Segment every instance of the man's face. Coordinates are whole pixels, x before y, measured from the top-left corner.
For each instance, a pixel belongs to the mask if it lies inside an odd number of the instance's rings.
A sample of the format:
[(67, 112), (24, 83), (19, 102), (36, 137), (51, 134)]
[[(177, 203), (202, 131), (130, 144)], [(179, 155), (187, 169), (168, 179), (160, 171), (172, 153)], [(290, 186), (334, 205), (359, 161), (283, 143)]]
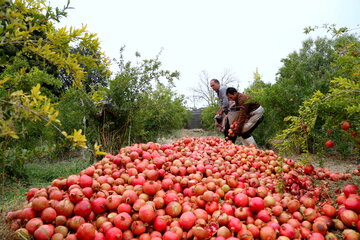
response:
[(236, 97), (235, 94), (229, 94), (231, 93), (227, 94), (227, 96), (230, 100), (235, 101)]
[(218, 91), (219, 89), (219, 84), (215, 83), (217, 82), (212, 81), (210, 82), (210, 86), (214, 91)]

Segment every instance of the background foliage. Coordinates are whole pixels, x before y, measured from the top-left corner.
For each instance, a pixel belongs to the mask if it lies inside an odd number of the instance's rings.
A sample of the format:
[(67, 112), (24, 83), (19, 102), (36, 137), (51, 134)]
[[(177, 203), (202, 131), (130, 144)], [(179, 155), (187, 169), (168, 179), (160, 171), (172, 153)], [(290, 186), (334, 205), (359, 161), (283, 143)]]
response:
[[(297, 153), (339, 154), (344, 157), (357, 153), (360, 140), (357, 136), (359, 129), (359, 101), (360, 53), (359, 36), (345, 28), (337, 28), (333, 25), (324, 25), (332, 35), (332, 39), (325, 37), (314, 39), (309, 38), (303, 42), (301, 49), (293, 52), (281, 60), (283, 64), (277, 74), (275, 83), (266, 83), (262, 80), (259, 72), (255, 71), (253, 82), (243, 92), (253, 97), (265, 108), (265, 118), (254, 133), (254, 137), (259, 145), (265, 147), (275, 147), (280, 144), (281, 149)], [(202, 117), (205, 127), (213, 128), (212, 122), (216, 107), (209, 105), (204, 111)], [(334, 149), (325, 149), (324, 142), (331, 139), (336, 143)], [(352, 128), (348, 131), (341, 130), (340, 125), (345, 121), (349, 121)], [(306, 28), (305, 32), (312, 31), (319, 27)], [(327, 133), (329, 128), (332, 134)]]
[(123, 47), (118, 61), (119, 71), (111, 77), (109, 69), (110, 62), (102, 52), (96, 34), (88, 32), (85, 27), (76, 28), (56, 28), (54, 24), (66, 16), (69, 3), (61, 9), (51, 7), (43, 0), (22, 0), (14, 1), (2, 0), (0, 6), (1, 23), (0, 28), (0, 167), (3, 183), (13, 177), (26, 179), (28, 175), (25, 167), (26, 163), (37, 161), (54, 162), (78, 153), (81, 146), (93, 155), (100, 150), (115, 153), (122, 145), (140, 141), (156, 140), (158, 136), (169, 134), (172, 130), (181, 128), (187, 121), (188, 115), (184, 97), (173, 92), (174, 82), (180, 73), (163, 70), (157, 56), (153, 59), (140, 60), (140, 54), (136, 53), (138, 59), (137, 64), (125, 61), (122, 56)]

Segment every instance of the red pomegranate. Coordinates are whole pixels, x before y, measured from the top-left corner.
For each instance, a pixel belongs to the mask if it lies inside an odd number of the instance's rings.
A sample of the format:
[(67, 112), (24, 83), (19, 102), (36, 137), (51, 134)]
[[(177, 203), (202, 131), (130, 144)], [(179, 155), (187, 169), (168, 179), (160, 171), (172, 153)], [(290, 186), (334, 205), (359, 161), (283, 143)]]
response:
[(78, 239), (87, 240), (93, 240), (95, 236), (95, 232), (96, 230), (94, 225), (90, 223), (85, 223), (81, 225), (80, 225), (78, 229), (77, 228), (76, 236)]
[(196, 219), (196, 217), (193, 213), (188, 211), (188, 212), (183, 213), (180, 217), (179, 221), (181, 226), (185, 228), (185, 229), (189, 229), (192, 228), (195, 223)]
[(95, 199), (91, 202), (92, 211), (93, 209), (94, 213), (101, 213), (106, 211), (107, 209), (107, 207), (106, 202), (107, 202), (105, 198), (100, 197)]
[(251, 211), (254, 212), (259, 212), (259, 211), (264, 209), (265, 207), (265, 205), (264, 200), (259, 197), (254, 197), (249, 200), (249, 206)]
[(275, 240), (276, 238), (276, 233), (274, 229), (272, 227), (268, 226), (265, 226), (260, 229), (260, 239), (263, 240)]
[(122, 238), (122, 232), (119, 228), (115, 227), (110, 228), (108, 231), (107, 231), (105, 235), (106, 235), (106, 240), (121, 240)]
[(120, 213), (113, 218), (113, 222), (116, 227), (123, 231), (129, 229), (130, 225), (131, 227), (132, 220), (131, 216), (127, 213), (125, 212), (121, 212), (123, 213)]
[(358, 187), (356, 185), (352, 184), (349, 184), (345, 186), (344, 189), (344, 193), (347, 198), (350, 194), (358, 194)]
[(49, 224), (45, 225), (42, 225), (38, 228), (35, 230), (34, 235), (35, 239), (38, 240), (50, 240), (54, 233), (54, 226)]

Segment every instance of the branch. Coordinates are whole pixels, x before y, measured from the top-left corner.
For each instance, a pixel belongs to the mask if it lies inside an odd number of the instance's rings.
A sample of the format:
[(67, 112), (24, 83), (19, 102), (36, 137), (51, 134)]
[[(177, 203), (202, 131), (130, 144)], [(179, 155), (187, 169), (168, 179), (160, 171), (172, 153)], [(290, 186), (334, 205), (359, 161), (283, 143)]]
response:
[(30, 109), (29, 108), (17, 103), (10, 102), (2, 99), (0, 99), (0, 101), (5, 103), (13, 105), (21, 108), (27, 111), (40, 118), (44, 121), (48, 123), (49, 124), (50, 124), (58, 131), (62, 134), (61, 128), (60, 130), (54, 123), (53, 123), (47, 119), (36, 112)]
[[(17, 41), (13, 41), (5, 42), (3, 39), (0, 43), (0, 46), (4, 46), (9, 45), (17, 44), (32, 43), (36, 43), (40, 41), (38, 40), (31, 40)], [(44, 41), (44, 39), (41, 41), (46, 42), (51, 42), (45, 39)]]
[(323, 101), (327, 100), (328, 99), (342, 94), (349, 93), (360, 93), (360, 90), (348, 90), (344, 91), (334, 94), (328, 96), (323, 99)]

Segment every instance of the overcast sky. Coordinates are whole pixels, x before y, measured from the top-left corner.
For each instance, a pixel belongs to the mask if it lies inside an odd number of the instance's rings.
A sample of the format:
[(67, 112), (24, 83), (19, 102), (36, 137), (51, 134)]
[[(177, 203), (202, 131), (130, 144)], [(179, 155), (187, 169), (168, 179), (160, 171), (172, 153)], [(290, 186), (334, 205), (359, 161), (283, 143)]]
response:
[[(102, 49), (110, 59), (119, 58), (119, 48), (125, 45), (125, 58), (132, 61), (134, 54), (137, 50), (145, 58), (154, 58), (163, 47), (160, 59), (165, 70), (178, 70), (181, 75), (180, 80), (176, 82), (176, 91), (187, 96), (192, 96), (190, 89), (198, 83), (200, 73), (205, 70), (211, 78), (219, 78), (227, 70), (234, 74), (240, 85), (241, 91), (252, 81), (254, 72), (257, 68), (264, 81), (274, 83), (277, 70), (282, 66), (281, 59), (286, 57), (290, 53), (300, 49), (302, 41), (310, 37), (324, 36), (325, 31), (318, 31), (309, 35), (303, 34), (303, 29), (308, 26), (321, 25), (327, 23), (354, 28), (360, 24), (360, 0), (229, 0), (184, 0), (178, 1), (163, 0), (72, 0), (71, 5), (74, 9), (68, 11), (68, 17), (62, 20), (60, 25), (80, 27), (82, 23), (86, 24), (90, 32), (97, 33), (100, 40)], [(67, 0), (51, 0), (52, 5), (64, 5)], [(114, 65), (111, 70), (116, 72), (118, 68)]]

